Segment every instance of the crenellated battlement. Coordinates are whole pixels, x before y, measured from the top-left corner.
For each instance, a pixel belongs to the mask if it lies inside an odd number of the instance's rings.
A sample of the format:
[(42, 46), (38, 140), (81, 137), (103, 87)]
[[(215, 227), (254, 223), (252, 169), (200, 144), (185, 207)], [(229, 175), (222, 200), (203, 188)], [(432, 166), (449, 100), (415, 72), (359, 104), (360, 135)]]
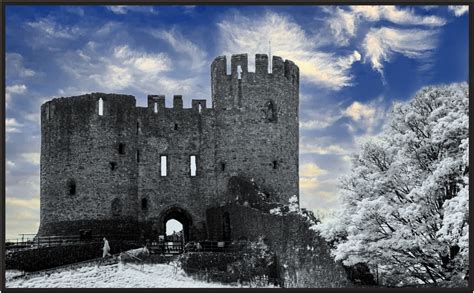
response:
[(295, 63), (289, 60), (284, 60), (278, 56), (273, 56), (271, 61), (271, 71), (269, 71), (269, 59), (267, 54), (255, 54), (255, 71), (251, 73), (248, 69), (248, 54), (237, 54), (231, 56), (231, 61), (230, 66), (231, 70), (230, 74), (227, 74), (227, 56), (220, 56), (214, 59), (211, 66), (211, 72), (213, 80), (220, 81), (224, 78), (228, 80), (239, 79), (245, 79), (245, 77), (255, 75), (258, 77), (267, 77), (271, 78), (284, 77), (293, 83), (299, 81), (299, 68)]
[(158, 113), (161, 111), (169, 109), (177, 110), (181, 109), (186, 110), (195, 110), (199, 112), (205, 109), (209, 109), (205, 106), (207, 104), (205, 99), (191, 99), (191, 108), (184, 108), (183, 103), (183, 99), (182, 95), (173, 95), (173, 104), (171, 108), (166, 107), (166, 99), (165, 95), (148, 95), (147, 100), (147, 107), (151, 112)]

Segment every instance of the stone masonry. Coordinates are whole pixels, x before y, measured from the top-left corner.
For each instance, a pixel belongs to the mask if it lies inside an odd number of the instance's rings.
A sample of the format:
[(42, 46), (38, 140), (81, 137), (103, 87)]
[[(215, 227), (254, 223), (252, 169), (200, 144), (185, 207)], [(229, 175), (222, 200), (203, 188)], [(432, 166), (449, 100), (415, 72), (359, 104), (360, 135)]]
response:
[[(41, 106), (41, 218), (39, 235), (76, 235), (82, 230), (91, 230), (92, 234), (109, 235), (129, 234), (150, 239), (164, 233), (166, 220), (175, 219), (183, 224), (186, 240), (208, 238), (207, 209), (226, 205), (234, 200), (228, 190), (228, 180), (235, 175), (255, 181), (274, 202), (286, 203), (292, 195), (298, 195), (298, 135), (299, 68), (292, 62), (273, 55), (270, 74), (267, 55), (257, 54), (255, 58), (255, 72), (249, 72), (247, 54), (232, 55), (230, 75), (226, 73), (227, 62), (225, 57), (216, 57), (211, 66), (212, 106), (207, 105), (205, 100), (192, 100), (192, 108), (183, 108), (182, 96), (174, 95), (172, 108), (166, 108), (164, 95), (148, 95), (148, 107), (137, 107), (135, 97), (127, 95), (96, 93), (50, 100)], [(191, 176), (191, 159), (196, 161), (196, 175)], [(166, 167), (160, 165), (166, 157)]]

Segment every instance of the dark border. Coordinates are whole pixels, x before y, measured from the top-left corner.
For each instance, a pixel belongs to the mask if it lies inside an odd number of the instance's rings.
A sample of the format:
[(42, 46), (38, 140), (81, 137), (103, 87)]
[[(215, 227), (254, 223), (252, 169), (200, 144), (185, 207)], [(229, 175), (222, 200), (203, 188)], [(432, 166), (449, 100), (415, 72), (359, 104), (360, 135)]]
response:
[[(61, 292), (65, 291), (76, 292), (131, 292), (135, 291), (144, 292), (162, 291), (171, 292), (206, 292), (233, 291), (242, 289), (219, 289), (205, 288), (193, 289), (185, 288), (181, 289), (145, 288), (127, 288), (91, 289), (81, 288), (59, 289), (5, 288), (5, 249), (4, 245), (5, 241), (5, 164), (5, 93), (6, 73), (5, 54), (5, 38), (6, 34), (5, 5), (106, 5), (110, 4), (133, 5), (207, 5), (335, 5), (357, 4), (400, 5), (469, 5), (469, 89), (474, 88), (474, 81), (471, 70), (474, 66), (473, 55), (474, 18), (472, 14), (474, 10), (474, 4), (468, 0), (456, 0), (452, 1), (440, 0), (400, 0), (396, 1), (384, 0), (299, 0), (292, 2), (288, 0), (207, 0), (200, 1), (178, 0), (141, 0), (136, 2), (116, 0), (104, 0), (100, 2), (96, 0), (51, 0), (47, 1), (35, 0), (1, 0), (0, 11), (2, 28), (0, 42), (1, 64), (2, 87), (0, 121), (1, 126), (0, 137), (1, 141), (0, 152), (2, 163), (0, 174), (2, 181), (1, 196), (1, 218), (2, 222), (0, 226), (1, 240), (0, 246), (2, 250), (0, 271), (1, 283), (0, 292)], [(464, 289), (430, 288), (346, 288), (330, 289), (308, 288), (278, 289), (285, 292), (291, 291), (308, 292), (313, 291), (326, 292), (377, 292), (381, 291), (388, 292), (474, 292), (474, 281), (470, 273), (469, 287)], [(244, 290), (248, 292), (269, 292), (276, 289), (253, 288)], [(470, 248), (469, 257), (469, 268), (471, 273), (473, 268), (473, 252)], [(472, 214), (469, 212), (470, 236), (474, 231)], [(469, 200), (469, 211), (473, 210), (474, 204)], [(469, 247), (473, 247), (473, 239), (469, 236)], [(473, 152), (471, 147), (468, 154), (472, 159)], [(469, 127), (474, 124), (470, 118)], [(469, 104), (470, 110), (473, 108), (472, 103)], [(471, 91), (469, 91), (469, 101), (471, 96)], [(472, 194), (469, 190), (470, 199)]]

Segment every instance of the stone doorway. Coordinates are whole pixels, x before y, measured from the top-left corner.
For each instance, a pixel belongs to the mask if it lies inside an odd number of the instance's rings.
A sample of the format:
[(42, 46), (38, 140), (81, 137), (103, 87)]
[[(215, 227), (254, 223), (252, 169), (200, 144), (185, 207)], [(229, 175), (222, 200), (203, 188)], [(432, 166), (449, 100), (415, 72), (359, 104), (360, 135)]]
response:
[(179, 207), (170, 207), (161, 213), (159, 222), (160, 224), (160, 229), (161, 235), (166, 235), (166, 223), (170, 220), (175, 220), (182, 224), (182, 230), (185, 243), (190, 240), (190, 227), (193, 225), (191, 215), (187, 211)]

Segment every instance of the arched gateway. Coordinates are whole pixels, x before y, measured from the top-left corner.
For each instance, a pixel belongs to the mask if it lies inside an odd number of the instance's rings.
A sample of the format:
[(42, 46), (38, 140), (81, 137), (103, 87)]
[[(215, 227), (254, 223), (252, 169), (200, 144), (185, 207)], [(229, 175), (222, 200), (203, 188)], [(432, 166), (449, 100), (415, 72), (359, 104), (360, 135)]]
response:
[(181, 223), (183, 227), (183, 232), (184, 240), (186, 241), (190, 240), (189, 229), (193, 224), (191, 215), (187, 211), (182, 208), (175, 206), (166, 209), (160, 214), (159, 219), (159, 231), (160, 235), (166, 235), (166, 224), (169, 220), (174, 219)]

